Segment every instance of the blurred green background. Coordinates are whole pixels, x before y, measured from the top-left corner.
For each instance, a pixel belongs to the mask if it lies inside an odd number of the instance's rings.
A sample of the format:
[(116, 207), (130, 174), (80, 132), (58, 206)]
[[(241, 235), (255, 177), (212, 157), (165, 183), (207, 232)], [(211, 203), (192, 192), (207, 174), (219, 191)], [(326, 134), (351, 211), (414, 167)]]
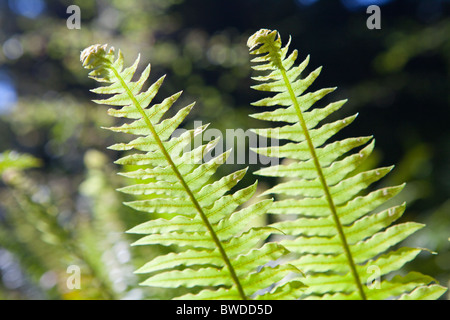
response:
[[(300, 60), (311, 54), (310, 71), (323, 64), (324, 69), (311, 89), (338, 86), (330, 101), (348, 98), (348, 102), (337, 117), (359, 112), (357, 120), (341, 133), (344, 137), (374, 134), (377, 144), (370, 166), (396, 164), (396, 169), (381, 183), (390, 184), (409, 183), (396, 201), (408, 201), (408, 209), (403, 219), (426, 223), (426, 227), (408, 239), (404, 245), (425, 247), (439, 254), (424, 253), (406, 267), (431, 275), (448, 287), (450, 276), (450, 40), (450, 0), (347, 0), (335, 1), (313, 0), (230, 0), (226, 1), (172, 0), (98, 0), (94, 1), (58, 0), (0, 0), (0, 153), (0, 262), (0, 299), (164, 299), (173, 296), (172, 291), (139, 287), (142, 276), (132, 274), (134, 270), (166, 248), (129, 247), (136, 238), (123, 232), (147, 218), (120, 205), (127, 197), (114, 190), (127, 182), (115, 173), (120, 169), (112, 163), (119, 155), (105, 148), (123, 138), (99, 127), (113, 125), (114, 119), (106, 115), (106, 108), (92, 103), (94, 82), (89, 79), (79, 60), (80, 51), (91, 44), (106, 43), (122, 50), (129, 65), (141, 52), (141, 70), (149, 61), (152, 65), (151, 82), (164, 74), (168, 75), (156, 99), (160, 101), (173, 93), (184, 90), (176, 108), (197, 100), (196, 106), (184, 125), (188, 129), (198, 120), (220, 130), (257, 127), (262, 124), (247, 115), (256, 111), (249, 104), (260, 96), (248, 88), (253, 84), (246, 41), (250, 35), (261, 28), (278, 29), (284, 42), (292, 35), (291, 49), (298, 48)], [(368, 4), (378, 4), (381, 9), (381, 30), (369, 30), (366, 26)], [(81, 29), (68, 29), (66, 8), (73, 4), (81, 8)], [(67, 282), (72, 274), (67, 269), (71, 264), (81, 267), (81, 289), (68, 289)], [(259, 178), (262, 189), (276, 182)], [(251, 184), (256, 177), (248, 174), (241, 185)], [(245, 165), (227, 165), (225, 170), (235, 170)], [(258, 164), (249, 166), (251, 172), (258, 168)]]

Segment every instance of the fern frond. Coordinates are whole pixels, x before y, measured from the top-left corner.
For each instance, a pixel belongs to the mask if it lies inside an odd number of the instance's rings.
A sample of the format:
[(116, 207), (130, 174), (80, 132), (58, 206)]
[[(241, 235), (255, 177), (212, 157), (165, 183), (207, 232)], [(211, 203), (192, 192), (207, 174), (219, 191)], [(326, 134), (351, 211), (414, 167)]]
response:
[[(151, 73), (149, 64), (136, 82), (131, 81), (138, 67), (139, 57), (130, 68), (124, 68), (123, 56), (119, 50), (117, 59), (114, 49), (107, 49), (106, 45), (95, 45), (84, 50), (81, 55), (82, 66), (92, 70), (89, 74), (91, 78), (110, 85), (94, 89), (94, 93), (111, 95), (108, 99), (95, 100), (95, 102), (119, 107), (108, 110), (109, 115), (132, 120), (120, 126), (108, 128), (113, 131), (138, 136), (129, 142), (112, 145), (111, 149), (123, 151), (134, 150), (115, 163), (138, 166), (133, 172), (123, 172), (124, 176), (142, 180), (139, 184), (123, 187), (120, 191), (134, 195), (153, 195), (148, 199), (132, 201), (125, 204), (150, 215), (150, 220), (133, 228), (129, 232), (144, 235), (134, 245), (151, 245), (156, 244), (176, 247), (176, 251), (157, 257), (140, 268), (137, 272), (151, 274), (142, 285), (168, 288), (187, 287), (203, 287), (209, 289), (180, 297), (188, 299), (247, 299), (253, 297), (257, 291), (272, 285), (298, 269), (290, 265), (284, 265), (274, 268), (262, 266), (285, 255), (288, 250), (276, 243), (261, 244), (271, 235), (280, 231), (267, 227), (259, 228), (247, 226), (253, 218), (265, 214), (272, 200), (263, 200), (241, 209), (256, 191), (256, 183), (233, 193), (229, 192), (245, 175), (246, 170), (238, 171), (216, 180), (212, 178), (218, 167), (226, 162), (229, 151), (203, 164), (202, 158), (217, 144), (217, 140), (197, 147), (189, 152), (184, 149), (190, 145), (194, 137), (205, 131), (206, 125), (188, 131), (178, 137), (171, 136), (193, 108), (193, 104), (181, 109), (171, 118), (162, 119), (179, 97), (177, 93), (158, 104), (150, 105), (165, 77), (159, 79), (146, 90), (141, 89)], [(273, 289), (274, 295), (293, 295), (298, 283)], [(265, 281), (256, 281), (258, 277)]]
[[(368, 187), (379, 180), (391, 171), (392, 167), (383, 168), (357, 173), (356, 169), (372, 152), (374, 145), (372, 137), (349, 138), (341, 141), (328, 142), (332, 137), (355, 119), (356, 115), (330, 123), (321, 124), (325, 118), (345, 105), (345, 100), (332, 103), (322, 108), (311, 109), (314, 104), (336, 88), (328, 88), (304, 93), (320, 74), (321, 68), (316, 69), (304, 78), (299, 77), (309, 63), (309, 56), (296, 67), (297, 49), (288, 55), (289, 43), (283, 47), (278, 31), (262, 29), (249, 38), (248, 45), (252, 54), (256, 55), (254, 69), (265, 74), (254, 78), (259, 83), (254, 89), (273, 94), (252, 104), (257, 107), (276, 107), (251, 116), (261, 120), (288, 123), (284, 126), (267, 129), (255, 129), (256, 134), (289, 141), (283, 145), (254, 149), (259, 153), (266, 156), (292, 159), (289, 163), (258, 170), (258, 175), (291, 179), (280, 183), (265, 193), (276, 194), (280, 199), (271, 206), (269, 213), (277, 215), (296, 214), (296, 221), (280, 221), (272, 226), (295, 238), (281, 241), (282, 245), (292, 252), (298, 253), (299, 258), (290, 262), (308, 275), (303, 282), (307, 285), (303, 298), (345, 299), (383, 299), (399, 297), (403, 299), (428, 298), (438, 298), (446, 289), (436, 284), (434, 279), (417, 273), (411, 273), (405, 276), (396, 276), (389, 280), (385, 275), (398, 270), (407, 262), (414, 259), (421, 250), (412, 248), (402, 248), (392, 251), (388, 250), (424, 226), (411, 222), (392, 225), (403, 214), (405, 203), (376, 213), (376, 209), (400, 192), (404, 185), (384, 188), (369, 192)], [(362, 146), (360, 152), (351, 151)]]

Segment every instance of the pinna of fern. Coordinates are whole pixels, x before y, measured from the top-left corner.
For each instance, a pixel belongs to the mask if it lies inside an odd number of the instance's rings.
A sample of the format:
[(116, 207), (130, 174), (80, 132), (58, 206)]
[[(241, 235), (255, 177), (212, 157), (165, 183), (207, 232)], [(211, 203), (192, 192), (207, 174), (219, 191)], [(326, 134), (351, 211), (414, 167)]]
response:
[[(288, 54), (290, 41), (283, 47), (278, 31), (262, 29), (248, 39), (249, 52), (255, 55), (253, 69), (264, 73), (254, 78), (258, 83), (253, 89), (273, 94), (252, 104), (265, 110), (250, 116), (260, 120), (287, 123), (280, 127), (253, 130), (260, 135), (287, 141), (284, 145), (254, 149), (258, 153), (266, 156), (290, 159), (291, 163), (260, 169), (257, 175), (290, 179), (278, 184), (265, 193), (277, 195), (268, 212), (275, 215), (296, 214), (296, 220), (276, 222), (272, 226), (293, 237), (280, 243), (298, 256), (291, 263), (307, 274), (302, 281), (307, 287), (303, 292), (302, 298), (317, 299), (437, 299), (447, 290), (430, 277), (416, 272), (395, 276), (389, 279), (385, 275), (398, 271), (406, 262), (413, 260), (422, 249), (401, 247), (392, 251), (387, 250), (424, 226), (420, 223), (408, 222), (392, 225), (405, 211), (405, 203), (377, 212), (378, 208), (400, 192), (404, 185), (383, 188), (369, 192), (368, 187), (392, 171), (392, 166), (359, 172), (358, 168), (371, 153), (374, 147), (373, 137), (357, 137), (331, 142), (326, 142), (355, 119), (356, 115), (330, 123), (323, 122), (326, 117), (341, 108), (347, 100), (338, 101), (321, 108), (310, 108), (318, 101), (336, 89), (327, 88), (312, 92), (304, 93), (318, 76), (322, 68), (317, 68), (304, 78), (300, 76), (309, 63), (309, 56), (299, 65), (295, 64), (298, 54), (297, 49)], [(359, 152), (350, 152), (359, 147)]]
[(135, 209), (149, 214), (149, 220), (133, 228), (128, 232), (143, 235), (134, 245), (163, 245), (176, 247), (176, 251), (154, 258), (135, 272), (151, 274), (141, 285), (169, 288), (188, 287), (200, 287), (195, 291), (177, 298), (185, 299), (247, 299), (251, 298), (274, 299), (290, 298), (298, 294), (296, 289), (303, 284), (299, 281), (293, 280), (283, 282), (261, 295), (255, 294), (259, 290), (270, 287), (293, 272), (298, 273), (298, 269), (289, 264), (282, 264), (272, 267), (265, 265), (285, 255), (288, 251), (279, 243), (262, 243), (265, 238), (280, 231), (270, 227), (251, 227), (248, 222), (265, 213), (273, 200), (262, 200), (246, 207), (241, 207), (255, 194), (256, 183), (233, 193), (229, 192), (246, 174), (245, 168), (214, 181), (213, 176), (219, 166), (226, 162), (228, 151), (206, 162), (201, 159), (218, 143), (217, 139), (187, 151), (194, 137), (202, 133), (207, 127), (203, 126), (188, 131), (177, 137), (171, 136), (192, 109), (192, 104), (181, 109), (172, 117), (162, 118), (182, 93), (177, 93), (156, 104), (151, 104), (163, 81), (163, 76), (145, 90), (141, 90), (150, 74), (150, 64), (145, 69), (137, 81), (131, 81), (138, 66), (139, 56), (131, 67), (123, 68), (124, 60), (120, 49), (116, 57), (115, 50), (104, 45), (95, 45), (87, 48), (81, 53), (81, 60), (84, 67), (91, 70), (89, 76), (97, 81), (109, 84), (92, 90), (94, 93), (110, 95), (108, 99), (94, 100), (96, 103), (118, 107), (107, 110), (111, 116), (128, 119), (128, 123), (108, 129), (137, 136), (129, 142), (116, 144), (109, 148), (116, 150), (132, 152), (118, 160), (117, 164), (137, 166), (136, 170), (120, 174), (143, 182), (125, 187), (119, 191), (134, 195), (153, 195), (150, 199), (132, 201), (125, 204)]

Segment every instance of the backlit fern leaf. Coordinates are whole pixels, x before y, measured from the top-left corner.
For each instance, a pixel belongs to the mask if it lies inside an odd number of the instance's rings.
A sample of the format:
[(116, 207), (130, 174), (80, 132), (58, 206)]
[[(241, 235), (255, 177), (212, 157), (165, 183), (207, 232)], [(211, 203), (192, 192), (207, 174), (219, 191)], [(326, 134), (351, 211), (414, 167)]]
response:
[[(256, 133), (263, 136), (290, 141), (283, 145), (255, 149), (258, 153), (267, 156), (291, 159), (290, 163), (261, 169), (257, 174), (267, 176), (293, 179), (280, 183), (265, 193), (276, 194), (280, 199), (271, 206), (269, 213), (280, 215), (287, 214), (297, 214), (297, 220), (278, 222), (271, 225), (296, 238), (280, 241), (287, 249), (298, 254), (299, 258), (290, 262), (306, 273), (304, 298), (349, 299), (385, 299), (399, 297), (403, 299), (435, 299), (442, 295), (446, 289), (436, 284), (434, 279), (416, 272), (395, 276), (389, 279), (385, 275), (398, 270), (406, 263), (414, 259), (421, 250), (414, 248), (400, 248), (391, 251), (387, 250), (424, 226), (420, 224), (409, 222), (392, 225), (403, 214), (405, 203), (376, 213), (376, 209), (401, 191), (403, 185), (367, 192), (368, 187), (389, 173), (393, 167), (382, 168), (356, 173), (356, 169), (370, 154), (374, 146), (372, 137), (349, 138), (331, 143), (327, 141), (354, 120), (356, 115), (330, 123), (319, 125), (328, 115), (341, 108), (345, 100), (332, 103), (323, 108), (310, 109), (315, 103), (336, 88), (328, 88), (308, 93), (304, 93), (318, 76), (322, 68), (315, 69), (305, 79), (299, 76), (309, 63), (309, 55), (300, 65), (294, 65), (298, 54), (296, 49), (288, 55), (289, 43), (283, 47), (278, 32), (262, 29), (249, 38), (248, 45), (252, 54), (256, 54), (254, 69), (265, 73), (253, 79), (261, 83), (252, 87), (257, 90), (266, 91), (273, 94), (252, 104), (258, 107), (277, 107), (252, 115), (256, 119), (288, 123), (283, 126), (270, 129), (255, 129)], [(352, 149), (361, 147), (359, 152), (350, 153)]]
[[(185, 151), (195, 137), (205, 131), (206, 125), (188, 131), (177, 137), (171, 136), (192, 109), (193, 104), (181, 109), (172, 117), (161, 120), (181, 94), (175, 94), (158, 104), (151, 103), (163, 81), (163, 76), (146, 90), (141, 90), (150, 73), (149, 64), (136, 82), (132, 80), (139, 62), (139, 57), (131, 67), (123, 68), (124, 61), (120, 50), (117, 58), (114, 50), (97, 44), (84, 50), (81, 55), (82, 66), (92, 70), (89, 75), (95, 80), (110, 84), (91, 91), (112, 96), (94, 102), (119, 107), (107, 110), (110, 115), (132, 120), (128, 123), (108, 129), (117, 132), (127, 133), (138, 136), (129, 142), (112, 145), (111, 149), (124, 151), (135, 149), (133, 153), (118, 160), (118, 164), (139, 166), (135, 171), (121, 174), (136, 179), (141, 179), (142, 183), (125, 187), (121, 191), (135, 195), (153, 195), (150, 199), (133, 201), (125, 204), (135, 209), (150, 214), (149, 221), (135, 227), (128, 232), (145, 235), (134, 245), (152, 245), (156, 244), (176, 247), (178, 251), (156, 257), (140, 268), (137, 272), (151, 274), (143, 285), (169, 288), (186, 287), (208, 288), (195, 293), (181, 296), (185, 299), (246, 299), (254, 296), (257, 291), (271, 286), (292, 272), (299, 272), (296, 268), (288, 264), (275, 267), (261, 266), (284, 255), (288, 251), (278, 243), (262, 243), (265, 238), (280, 231), (269, 227), (247, 227), (250, 221), (266, 212), (273, 200), (263, 200), (246, 207), (240, 208), (255, 192), (257, 183), (233, 193), (229, 192), (245, 175), (246, 170), (237, 171), (218, 180), (209, 181), (219, 166), (225, 162), (229, 151), (206, 162), (202, 162), (203, 156), (214, 147), (217, 141), (199, 146), (190, 151)], [(301, 282), (291, 281), (279, 286), (262, 296), (267, 299), (292, 297)]]

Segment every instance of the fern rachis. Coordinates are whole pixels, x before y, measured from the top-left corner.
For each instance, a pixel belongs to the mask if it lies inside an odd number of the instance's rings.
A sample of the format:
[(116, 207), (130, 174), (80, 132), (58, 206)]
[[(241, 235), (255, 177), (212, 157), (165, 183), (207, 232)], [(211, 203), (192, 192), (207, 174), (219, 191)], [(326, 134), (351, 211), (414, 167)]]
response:
[(405, 203), (377, 213), (370, 213), (397, 194), (404, 186), (383, 188), (363, 195), (364, 190), (387, 174), (393, 167), (381, 168), (358, 173), (353, 173), (373, 149), (373, 141), (357, 154), (345, 155), (350, 151), (369, 142), (371, 137), (351, 138), (327, 144), (327, 140), (354, 120), (355, 116), (317, 127), (328, 115), (340, 108), (347, 101), (338, 101), (320, 109), (309, 110), (314, 104), (336, 88), (331, 88), (319, 90), (311, 93), (304, 93), (321, 72), (320, 67), (303, 79), (299, 76), (309, 63), (309, 56), (298, 66), (294, 66), (298, 53), (296, 49), (288, 56), (289, 43), (283, 47), (277, 31), (262, 29), (249, 38), (248, 43), (251, 53), (258, 56), (251, 61), (257, 63), (253, 68), (267, 74), (253, 78), (261, 83), (253, 89), (275, 93), (270, 97), (264, 98), (253, 104), (258, 107), (277, 107), (272, 111), (261, 112), (251, 116), (261, 120), (288, 122), (285, 126), (267, 129), (256, 129), (256, 134), (292, 141), (278, 147), (260, 148), (254, 150), (262, 155), (293, 159), (292, 163), (261, 169), (257, 173), (264, 176), (281, 177), (291, 177), (289, 181), (280, 183), (266, 192), (278, 195), (281, 199), (273, 203), (268, 212), (276, 215), (298, 214), (297, 221), (275, 222), (272, 226), (297, 239), (280, 241), (287, 249), (298, 254), (299, 258), (290, 262), (308, 274), (304, 281), (307, 286), (304, 293), (304, 298), (361, 299), (384, 299), (399, 296), (403, 299), (439, 298), (446, 290), (437, 284), (431, 284), (432, 278), (413, 272), (403, 277), (397, 276), (390, 280), (384, 280), (379, 283), (380, 289), (372, 290), (364, 283), (369, 269), (375, 265), (380, 277), (397, 270), (404, 264), (413, 259), (421, 250), (413, 248), (402, 248), (388, 252), (384, 252), (423, 226), (410, 222), (389, 226), (403, 214)]
[(91, 69), (90, 77), (100, 82), (108, 82), (109, 86), (97, 88), (92, 92), (112, 95), (112, 97), (94, 102), (122, 107), (109, 110), (110, 115), (134, 120), (119, 127), (109, 129), (140, 136), (130, 142), (113, 145), (110, 149), (127, 151), (134, 149), (146, 153), (133, 153), (118, 160), (118, 164), (132, 164), (141, 167), (135, 171), (121, 173), (125, 176), (141, 179), (142, 183), (122, 188), (123, 192), (139, 195), (152, 194), (152, 199), (134, 201), (127, 204), (132, 208), (155, 215), (154, 219), (133, 228), (130, 232), (146, 235), (134, 244), (141, 245), (159, 244), (177, 246), (179, 251), (157, 257), (139, 269), (139, 273), (153, 273), (143, 284), (145, 285), (175, 288), (180, 286), (191, 287), (197, 286), (210, 287), (195, 294), (189, 294), (181, 297), (192, 299), (247, 299), (251, 297), (268, 299), (290, 297), (301, 284), (297, 281), (290, 281), (261, 296), (255, 296), (256, 292), (272, 285), (290, 273), (299, 271), (290, 264), (280, 265), (274, 268), (263, 265), (284, 255), (288, 251), (278, 243), (266, 243), (261, 246), (260, 240), (280, 231), (269, 227), (245, 227), (256, 216), (264, 215), (272, 200), (262, 200), (242, 209), (238, 209), (255, 193), (256, 184), (229, 194), (230, 189), (242, 179), (245, 170), (238, 171), (213, 182), (208, 181), (219, 166), (224, 163), (229, 151), (205, 163), (200, 160), (219, 141), (213, 141), (188, 152), (184, 150), (193, 137), (205, 130), (205, 126), (191, 130), (178, 137), (170, 136), (188, 114), (193, 105), (183, 108), (174, 117), (160, 121), (164, 114), (181, 94), (176, 94), (160, 103), (149, 106), (162, 83), (163, 77), (145, 91), (141, 90), (150, 73), (150, 64), (143, 72), (138, 81), (130, 81), (137, 68), (139, 57), (130, 68), (123, 69), (123, 57), (120, 51), (115, 59), (115, 50), (97, 44), (84, 50), (81, 55), (84, 68)]

